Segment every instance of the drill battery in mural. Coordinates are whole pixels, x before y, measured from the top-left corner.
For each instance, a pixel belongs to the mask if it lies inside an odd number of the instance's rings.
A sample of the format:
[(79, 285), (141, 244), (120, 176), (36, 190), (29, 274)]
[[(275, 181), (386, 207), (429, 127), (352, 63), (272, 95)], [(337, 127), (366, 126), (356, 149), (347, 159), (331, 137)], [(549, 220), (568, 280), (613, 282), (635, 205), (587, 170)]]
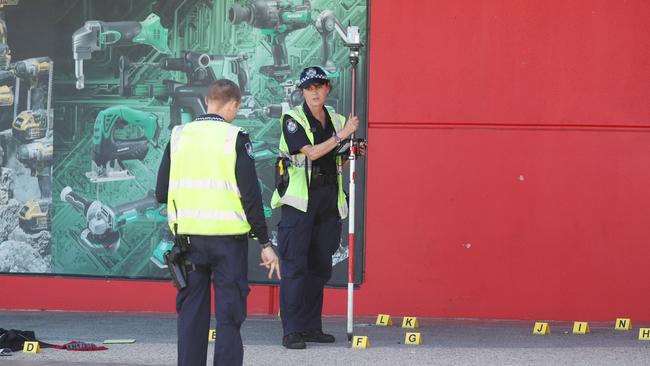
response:
[(48, 199), (41, 199), (39, 200), (29, 200), (23, 205), (18, 214), (19, 226), (27, 233), (37, 233), (37, 232), (50, 230), (51, 226), (50, 206), (52, 202)]
[(12, 133), (13, 137), (20, 141), (25, 142), (31, 141), (45, 137), (48, 130), (48, 111), (41, 109), (37, 110), (26, 110), (20, 113), (12, 123)]

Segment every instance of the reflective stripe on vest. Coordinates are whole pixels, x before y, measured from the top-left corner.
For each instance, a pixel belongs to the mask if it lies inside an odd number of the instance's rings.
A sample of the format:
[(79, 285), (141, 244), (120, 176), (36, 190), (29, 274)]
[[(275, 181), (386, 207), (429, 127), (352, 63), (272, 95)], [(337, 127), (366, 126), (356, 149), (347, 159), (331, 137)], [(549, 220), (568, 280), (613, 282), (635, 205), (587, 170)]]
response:
[(172, 211), (168, 211), (168, 218), (173, 221), (177, 219), (187, 219), (210, 220), (228, 220), (232, 221), (239, 220), (246, 220), (246, 215), (242, 212), (217, 211), (213, 210), (202, 210), (182, 209), (178, 209), (177, 212)]
[(179, 234), (210, 235), (235, 235), (248, 233), (250, 229), (242, 204), (235, 174), (236, 156), (236, 140), (240, 129), (228, 123), (208, 120), (198, 121), (175, 127), (170, 140), (170, 175), (168, 195), (168, 222), (173, 232), (176, 223)]
[(202, 179), (204, 180), (194, 179), (179, 179), (181, 180), (170, 181), (168, 191), (173, 191), (179, 189), (205, 189), (228, 190), (236, 193), (240, 198), (241, 196), (238, 186), (232, 182), (222, 180)]

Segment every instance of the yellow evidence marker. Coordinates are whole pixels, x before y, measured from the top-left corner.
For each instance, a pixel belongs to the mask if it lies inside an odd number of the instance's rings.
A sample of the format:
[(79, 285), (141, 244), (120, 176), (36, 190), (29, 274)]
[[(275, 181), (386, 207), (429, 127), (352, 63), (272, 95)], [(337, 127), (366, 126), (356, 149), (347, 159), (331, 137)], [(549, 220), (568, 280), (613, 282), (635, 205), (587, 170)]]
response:
[(40, 353), (40, 343), (35, 341), (33, 342), (24, 342), (23, 352), (28, 353)]
[(589, 326), (587, 322), (574, 322), (573, 329), (573, 334), (586, 334), (590, 333)]
[(630, 330), (632, 329), (631, 320), (632, 319), (626, 318), (618, 318), (616, 319), (615, 328), (617, 330)]
[(214, 342), (216, 339), (216, 330), (212, 329), (209, 330), (208, 338), (209, 342)]
[(533, 334), (537, 334), (542, 335), (550, 334), (550, 327), (548, 323), (544, 322), (536, 322), (534, 326)]
[(650, 328), (640, 328), (639, 331), (639, 340), (646, 340), (650, 341)]
[(404, 343), (407, 344), (420, 345), (422, 344), (422, 340), (421, 333), (417, 333), (407, 332), (406, 334)]
[(369, 347), (370, 347), (370, 345), (369, 340), (367, 336), (354, 336), (352, 342), (352, 347), (354, 348), (361, 349), (365, 349)]
[(404, 317), (403, 320), (402, 324), (402, 328), (407, 328), (411, 329), (415, 328), (419, 328), (419, 323), (416, 317)]
[(392, 326), (392, 319), (390, 315), (386, 314), (380, 314), (377, 316), (376, 325), (381, 326)]

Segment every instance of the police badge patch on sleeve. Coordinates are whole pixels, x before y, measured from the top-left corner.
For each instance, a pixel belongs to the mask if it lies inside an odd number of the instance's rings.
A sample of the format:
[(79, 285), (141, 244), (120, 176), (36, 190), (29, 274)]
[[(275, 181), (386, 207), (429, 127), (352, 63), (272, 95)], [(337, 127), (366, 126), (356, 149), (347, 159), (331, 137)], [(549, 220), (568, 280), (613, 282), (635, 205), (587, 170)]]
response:
[(289, 133), (294, 133), (297, 131), (298, 127), (297, 123), (294, 119), (290, 118), (288, 118), (286, 122), (287, 124), (287, 129)]
[(246, 144), (245, 142), (245, 148), (248, 155), (253, 159), (255, 159), (254, 156), (254, 149), (251, 142), (247, 142)]

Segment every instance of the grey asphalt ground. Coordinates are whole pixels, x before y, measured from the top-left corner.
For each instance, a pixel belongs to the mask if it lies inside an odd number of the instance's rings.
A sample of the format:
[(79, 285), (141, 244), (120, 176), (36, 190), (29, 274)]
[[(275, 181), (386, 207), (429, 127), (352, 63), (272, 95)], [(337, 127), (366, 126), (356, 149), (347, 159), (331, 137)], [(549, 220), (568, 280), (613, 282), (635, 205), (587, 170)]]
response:
[[(276, 317), (262, 316), (249, 316), (242, 329), (245, 348), (245, 365), (374, 365), (625, 365), (650, 365), (650, 341), (638, 341), (638, 327), (650, 327), (650, 324), (638, 324), (633, 321), (634, 331), (614, 331), (612, 323), (590, 323), (591, 333), (587, 335), (571, 335), (571, 324), (567, 322), (551, 322), (551, 334), (546, 336), (532, 335), (533, 321), (495, 321), (475, 320), (419, 319), (423, 345), (403, 345), (406, 329), (400, 328), (401, 318), (395, 318), (393, 327), (378, 327), (373, 325), (375, 318), (356, 318), (355, 323), (355, 335), (369, 335), (370, 348), (365, 350), (351, 349), (347, 341), (345, 319), (339, 317), (325, 318), (324, 329), (338, 337), (335, 344), (309, 344), (307, 350), (286, 350), (280, 345), (282, 332), (280, 322)], [(40, 354), (14, 353), (10, 356), (0, 358), (0, 366), (19, 366), (152, 365), (174, 365), (176, 361), (175, 314), (43, 312), (0, 311), (0, 328), (36, 331), (36, 337), (43, 341), (58, 344), (74, 341), (94, 342), (99, 346), (104, 339), (136, 338), (136, 343), (124, 345), (108, 345), (109, 351), (77, 352), (44, 348)], [(208, 365), (212, 365), (212, 346), (209, 347)]]

